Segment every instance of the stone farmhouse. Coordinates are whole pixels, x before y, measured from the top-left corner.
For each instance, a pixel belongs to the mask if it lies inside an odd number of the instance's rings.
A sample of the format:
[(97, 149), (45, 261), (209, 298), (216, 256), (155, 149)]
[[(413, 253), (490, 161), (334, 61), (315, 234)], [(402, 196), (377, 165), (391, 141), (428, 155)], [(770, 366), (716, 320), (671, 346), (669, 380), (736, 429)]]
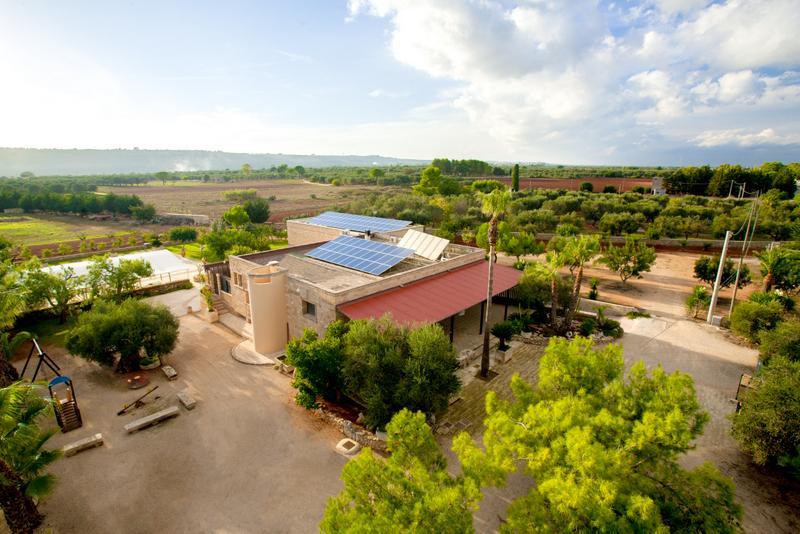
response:
[[(251, 338), (256, 351), (262, 354), (275, 354), (283, 351), (288, 340), (301, 335), (305, 328), (312, 328), (322, 335), (330, 323), (337, 319), (379, 318), (388, 312), (399, 323), (408, 325), (440, 322), (452, 339), (459, 329), (467, 329), (475, 340), (482, 332), (482, 318), (486, 297), (488, 266), (483, 249), (456, 244), (424, 232), (424, 228), (408, 221), (326, 212), (315, 217), (287, 221), (288, 244), (286, 248), (229, 257), (228, 261), (205, 265), (206, 274), (218, 308), (241, 321), (241, 332)], [(493, 308), (494, 317), (507, 314), (510, 292), (518, 283), (521, 272), (496, 263), (493, 294), (498, 302)]]

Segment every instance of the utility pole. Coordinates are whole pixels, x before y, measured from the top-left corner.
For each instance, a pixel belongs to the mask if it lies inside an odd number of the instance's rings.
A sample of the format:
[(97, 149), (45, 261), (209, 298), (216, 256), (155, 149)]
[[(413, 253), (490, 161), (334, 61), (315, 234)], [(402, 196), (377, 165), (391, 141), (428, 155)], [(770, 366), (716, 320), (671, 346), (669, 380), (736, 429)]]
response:
[(729, 311), (729, 316), (732, 314), (735, 303), (738, 290), (738, 284), (740, 279), (740, 275), (747, 249), (747, 244), (751, 228), (750, 223), (754, 213), (756, 213), (756, 215), (752, 229), (752, 234), (754, 235), (757, 222), (757, 212), (756, 212), (758, 199), (758, 193), (754, 200), (749, 213), (747, 223), (747, 227), (742, 247), (742, 251), (737, 268), (737, 269)]
[(732, 196), (732, 192), (735, 181), (731, 180), (730, 188), (729, 189), (729, 193), (727, 198), (729, 198)]
[(713, 314), (717, 301), (723, 274), (727, 250), (732, 235), (732, 231), (726, 231), (725, 239), (720, 257), (718, 270), (712, 294), (711, 303), (710, 302), (707, 318), (707, 323), (710, 324), (712, 323)]

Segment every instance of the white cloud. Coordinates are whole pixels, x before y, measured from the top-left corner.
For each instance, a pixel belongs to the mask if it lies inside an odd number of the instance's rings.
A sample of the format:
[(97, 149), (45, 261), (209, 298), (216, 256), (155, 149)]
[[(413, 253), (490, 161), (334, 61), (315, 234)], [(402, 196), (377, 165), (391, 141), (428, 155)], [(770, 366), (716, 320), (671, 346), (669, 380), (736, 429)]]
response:
[[(621, 159), (645, 147), (676, 148), (692, 138), (703, 147), (713, 146), (718, 124), (735, 124), (737, 117), (745, 118), (744, 108), (763, 113), (756, 119), (748, 116), (749, 124), (763, 125), (757, 134), (737, 133), (738, 146), (773, 145), (784, 146), (800, 122), (800, 79), (785, 72), (774, 75), (775, 68), (800, 66), (800, 39), (794, 38), (800, 0), (730, 0), (721, 3), (708, 0), (654, 0), (628, 8), (628, 4), (606, 6), (596, 1), (558, 2), (554, 0), (532, 0), (516, 4), (492, 1), (459, 2), (452, 0), (350, 0), (350, 15), (368, 14), (390, 20), (388, 46), (395, 59), (438, 78), (452, 79), (462, 84), (452, 104), (512, 152), (534, 159), (548, 159), (540, 151), (576, 145), (602, 157), (612, 145)], [(787, 135), (769, 134), (786, 130)], [(558, 132), (558, 146), (552, 132)]]
[(385, 90), (380, 88), (377, 88), (367, 93), (369, 97), (374, 98), (398, 98), (408, 96), (408, 93), (404, 92), (397, 92)]
[(698, 146), (703, 147), (713, 147), (731, 145), (742, 147), (749, 147), (761, 145), (795, 145), (800, 144), (800, 135), (796, 134), (788, 134), (784, 135), (778, 134), (773, 128), (767, 128), (757, 132), (749, 132), (743, 129), (721, 130), (704, 131), (700, 134), (691, 140)]

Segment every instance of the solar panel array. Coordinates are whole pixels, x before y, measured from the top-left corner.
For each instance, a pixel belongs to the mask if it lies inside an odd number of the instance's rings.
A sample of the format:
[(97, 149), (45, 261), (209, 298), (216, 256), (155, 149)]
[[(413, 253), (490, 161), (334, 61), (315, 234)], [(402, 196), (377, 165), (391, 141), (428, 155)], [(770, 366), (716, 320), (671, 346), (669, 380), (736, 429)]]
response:
[(366, 216), (328, 211), (306, 220), (308, 223), (340, 229), (362, 232), (370, 231), (373, 232), (387, 232), (401, 229), (411, 224), (411, 221)]
[(442, 254), (449, 243), (448, 240), (411, 229), (404, 234), (397, 246), (413, 249), (417, 255), (436, 261)]
[(413, 254), (414, 250), (396, 246), (348, 236), (341, 236), (316, 248), (305, 255), (309, 257), (374, 275), (380, 275)]

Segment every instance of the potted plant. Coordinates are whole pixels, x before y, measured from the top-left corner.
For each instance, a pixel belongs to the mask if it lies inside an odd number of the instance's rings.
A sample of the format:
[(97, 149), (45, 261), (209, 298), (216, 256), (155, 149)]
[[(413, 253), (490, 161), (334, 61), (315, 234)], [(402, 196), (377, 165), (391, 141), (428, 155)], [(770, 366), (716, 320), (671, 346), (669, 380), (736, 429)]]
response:
[(219, 313), (215, 310), (214, 306), (213, 297), (213, 293), (210, 288), (206, 285), (204, 285), (201, 290), (201, 294), (203, 297), (207, 308), (207, 312), (206, 316), (209, 322), (214, 323), (219, 320)]
[(504, 363), (508, 361), (512, 357), (513, 353), (512, 347), (507, 343), (513, 336), (521, 331), (519, 324), (512, 321), (507, 320), (495, 324), (491, 330), (491, 334), (498, 338), (499, 342), (497, 349), (499, 359)]

